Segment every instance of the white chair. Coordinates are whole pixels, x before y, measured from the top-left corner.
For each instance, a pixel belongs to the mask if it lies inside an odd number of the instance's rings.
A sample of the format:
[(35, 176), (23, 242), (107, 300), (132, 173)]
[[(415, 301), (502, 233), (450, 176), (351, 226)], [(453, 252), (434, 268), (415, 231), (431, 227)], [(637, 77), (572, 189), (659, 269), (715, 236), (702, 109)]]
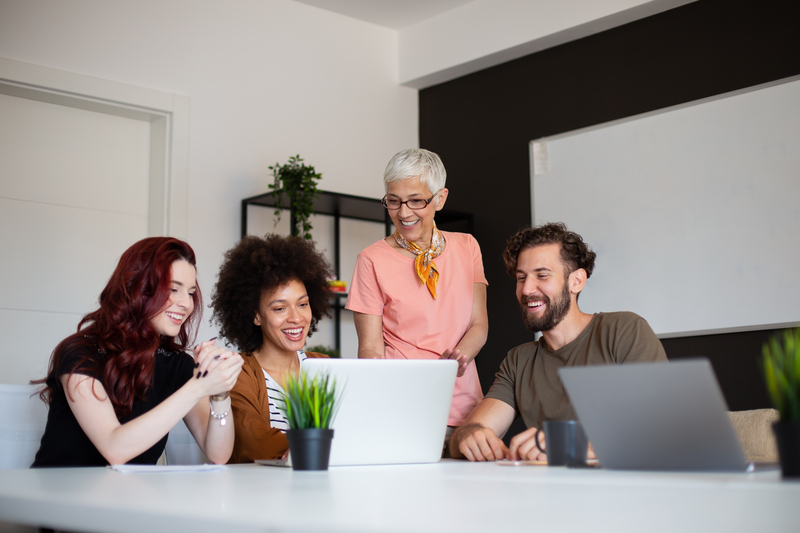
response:
[(165, 457), (167, 465), (187, 465), (206, 464), (210, 462), (197, 444), (194, 438), (182, 420), (170, 431), (165, 450)]
[(29, 385), (22, 385), (0, 384), (0, 443), (0, 469), (29, 468), (39, 447), (41, 438), (45, 428), (48, 410), (47, 406), (41, 401), (36, 393), (38, 387)]

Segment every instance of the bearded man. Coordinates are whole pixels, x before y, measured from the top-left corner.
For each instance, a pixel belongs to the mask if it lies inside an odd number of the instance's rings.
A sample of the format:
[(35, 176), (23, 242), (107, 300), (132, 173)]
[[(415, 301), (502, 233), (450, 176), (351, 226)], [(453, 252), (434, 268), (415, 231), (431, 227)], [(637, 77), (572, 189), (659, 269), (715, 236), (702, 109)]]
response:
[[(450, 440), (451, 457), (480, 461), (503, 459), (542, 460), (547, 458), (535, 446), (536, 434), (544, 420), (571, 420), (577, 418), (556, 370), (565, 366), (666, 361), (666, 354), (661, 343), (645, 320), (634, 313), (626, 312), (585, 314), (577, 306), (578, 298), (593, 270), (596, 255), (577, 233), (569, 231), (563, 223), (553, 223), (531, 228), (525, 228), (509, 239), (503, 255), (508, 274), (516, 278), (516, 295), (521, 307), (523, 322), (529, 330), (542, 333), (540, 340), (518, 346), (509, 351), (490, 390)], [(515, 436), (507, 448), (501, 439), (518, 415), (522, 417), (527, 430)]]

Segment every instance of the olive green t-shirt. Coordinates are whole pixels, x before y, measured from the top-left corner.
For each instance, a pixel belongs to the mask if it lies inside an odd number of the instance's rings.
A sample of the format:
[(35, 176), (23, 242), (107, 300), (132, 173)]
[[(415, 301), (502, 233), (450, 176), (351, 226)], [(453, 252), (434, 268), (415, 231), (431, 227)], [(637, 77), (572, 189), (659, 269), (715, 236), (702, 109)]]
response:
[(558, 350), (550, 350), (543, 339), (513, 348), (502, 362), (493, 384), (486, 397), (500, 400), (512, 406), (522, 417), (526, 427), (540, 427), (544, 420), (566, 420), (577, 419), (557, 372), (560, 367), (638, 362), (667, 361), (666, 354), (660, 341), (643, 318), (631, 312), (596, 313), (589, 324), (576, 339)]

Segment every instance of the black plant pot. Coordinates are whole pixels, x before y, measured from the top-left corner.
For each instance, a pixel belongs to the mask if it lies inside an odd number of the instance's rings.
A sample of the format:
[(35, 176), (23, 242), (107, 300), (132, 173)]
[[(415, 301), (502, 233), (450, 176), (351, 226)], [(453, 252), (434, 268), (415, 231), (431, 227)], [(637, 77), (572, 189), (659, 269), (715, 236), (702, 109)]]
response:
[(792, 422), (775, 422), (772, 425), (776, 438), (783, 478), (788, 479), (800, 479), (800, 421)]
[(287, 430), (286, 434), (291, 454), (292, 469), (297, 470), (328, 470), (331, 444), (334, 433), (332, 429), (314, 429)]

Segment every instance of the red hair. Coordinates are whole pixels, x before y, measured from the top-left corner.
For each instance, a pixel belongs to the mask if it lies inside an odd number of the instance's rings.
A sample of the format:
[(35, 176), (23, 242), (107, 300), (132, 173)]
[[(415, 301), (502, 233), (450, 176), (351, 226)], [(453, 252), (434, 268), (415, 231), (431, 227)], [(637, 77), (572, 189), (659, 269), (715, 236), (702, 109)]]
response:
[[(118, 416), (130, 414), (135, 397), (143, 398), (153, 381), (155, 351), (160, 347), (173, 351), (185, 350), (193, 340), (202, 315), (202, 298), (199, 286), (192, 296), (194, 308), (181, 327), (178, 337), (161, 337), (151, 324), (151, 319), (160, 313), (169, 300), (171, 287), (171, 266), (176, 261), (183, 260), (196, 267), (195, 253), (186, 242), (170, 237), (151, 237), (139, 241), (125, 251), (99, 299), (100, 308), (84, 316), (78, 325), (77, 332), (60, 342), (52, 354), (48, 370), (48, 378), (53, 378), (60, 388), (59, 375), (80, 370), (99, 377)], [(78, 363), (71, 368), (62, 368), (67, 353), (79, 353)], [(47, 385), (40, 393), (40, 397), (48, 404), (53, 391)], [(31, 382), (46, 385), (46, 379)]]

